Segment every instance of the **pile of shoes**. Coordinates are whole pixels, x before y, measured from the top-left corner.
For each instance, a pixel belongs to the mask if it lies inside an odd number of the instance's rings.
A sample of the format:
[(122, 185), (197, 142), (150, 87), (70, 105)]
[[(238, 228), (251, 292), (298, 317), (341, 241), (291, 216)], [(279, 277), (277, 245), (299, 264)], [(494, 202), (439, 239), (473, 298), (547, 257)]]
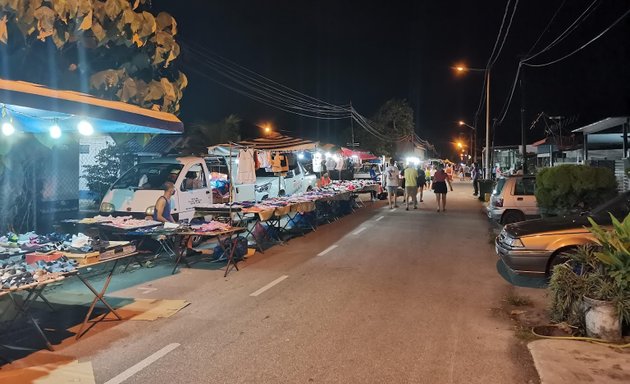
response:
[(1, 260), (0, 263), (0, 283), (3, 289), (17, 288), (21, 286), (30, 284), (35, 282), (33, 275), (26, 264), (21, 261)]
[(35, 265), (38, 269), (48, 273), (59, 274), (72, 272), (76, 270), (78, 265), (77, 261), (63, 256), (53, 261), (47, 261), (41, 260), (37, 261)]

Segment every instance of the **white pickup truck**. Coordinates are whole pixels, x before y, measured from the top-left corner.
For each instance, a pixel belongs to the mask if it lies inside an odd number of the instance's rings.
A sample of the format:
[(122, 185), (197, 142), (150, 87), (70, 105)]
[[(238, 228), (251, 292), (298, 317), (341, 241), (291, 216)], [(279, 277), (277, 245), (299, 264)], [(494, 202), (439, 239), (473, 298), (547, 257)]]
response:
[[(196, 207), (213, 203), (213, 186), (220, 180), (233, 181), (228, 170), (228, 158), (221, 156), (209, 156), (205, 158), (197, 157), (166, 157), (153, 159), (137, 164), (121, 176), (109, 189), (102, 200), (99, 212), (104, 215), (130, 215), (140, 218), (152, 215), (156, 201), (163, 193), (162, 187), (166, 181), (173, 182), (177, 191), (171, 200), (172, 214), (175, 220), (193, 219)], [(237, 184), (233, 186), (234, 201), (258, 201), (284, 194), (288, 195), (307, 191), (315, 187), (316, 175), (308, 173), (302, 165), (296, 162), (282, 179), (262, 169), (257, 171), (257, 184)], [(237, 166), (234, 157), (231, 165), (233, 175)]]

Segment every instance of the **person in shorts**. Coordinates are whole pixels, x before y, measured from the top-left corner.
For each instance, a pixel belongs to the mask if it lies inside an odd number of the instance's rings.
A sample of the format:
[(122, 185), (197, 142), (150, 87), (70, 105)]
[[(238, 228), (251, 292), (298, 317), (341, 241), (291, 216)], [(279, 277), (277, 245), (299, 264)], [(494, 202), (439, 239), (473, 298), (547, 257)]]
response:
[(400, 171), (396, 166), (394, 160), (392, 159), (389, 166), (386, 168), (385, 175), (386, 185), (388, 196), (388, 200), (390, 209), (397, 208), (397, 192), (399, 185), (399, 177)]
[(419, 198), (419, 202), (423, 202), (423, 191), (427, 183), (427, 180), (425, 170), (421, 168), (419, 168), (418, 173), (418, 177), (417, 181)]
[(413, 208), (416, 209), (418, 204), (417, 197), (418, 188), (417, 183), (418, 177), (418, 173), (415, 167), (411, 164), (407, 164), (406, 168), (404, 169), (405, 191), (405, 200), (406, 210), (409, 211), (409, 199), (413, 200)]

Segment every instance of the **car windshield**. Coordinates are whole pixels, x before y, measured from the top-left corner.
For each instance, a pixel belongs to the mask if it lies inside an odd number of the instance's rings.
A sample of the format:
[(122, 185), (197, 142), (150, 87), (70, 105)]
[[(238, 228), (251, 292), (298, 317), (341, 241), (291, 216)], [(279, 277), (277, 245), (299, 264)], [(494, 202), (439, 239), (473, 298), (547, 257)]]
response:
[(616, 218), (620, 220), (624, 219), (626, 215), (630, 212), (630, 192), (626, 192), (621, 194), (615, 198), (599, 206), (592, 210), (590, 214), (593, 216), (599, 216), (603, 215), (608, 216), (608, 213), (612, 213)]
[(135, 166), (128, 171), (118, 180), (113, 184), (112, 189), (149, 189), (153, 190), (162, 189), (165, 182), (175, 182), (184, 165), (178, 164), (152, 163), (143, 163)]
[(493, 195), (500, 195), (502, 191), (507, 179), (505, 178), (499, 178), (497, 181), (497, 183), (493, 191)]

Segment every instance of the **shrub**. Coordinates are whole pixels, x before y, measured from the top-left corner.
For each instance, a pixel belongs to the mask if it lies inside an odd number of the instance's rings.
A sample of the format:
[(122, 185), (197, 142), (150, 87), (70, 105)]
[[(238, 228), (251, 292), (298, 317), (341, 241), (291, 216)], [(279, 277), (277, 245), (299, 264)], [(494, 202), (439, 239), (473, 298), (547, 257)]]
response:
[(611, 170), (606, 168), (567, 164), (540, 170), (536, 178), (536, 196), (537, 202), (543, 214), (561, 214), (589, 210), (616, 195), (617, 182)]

